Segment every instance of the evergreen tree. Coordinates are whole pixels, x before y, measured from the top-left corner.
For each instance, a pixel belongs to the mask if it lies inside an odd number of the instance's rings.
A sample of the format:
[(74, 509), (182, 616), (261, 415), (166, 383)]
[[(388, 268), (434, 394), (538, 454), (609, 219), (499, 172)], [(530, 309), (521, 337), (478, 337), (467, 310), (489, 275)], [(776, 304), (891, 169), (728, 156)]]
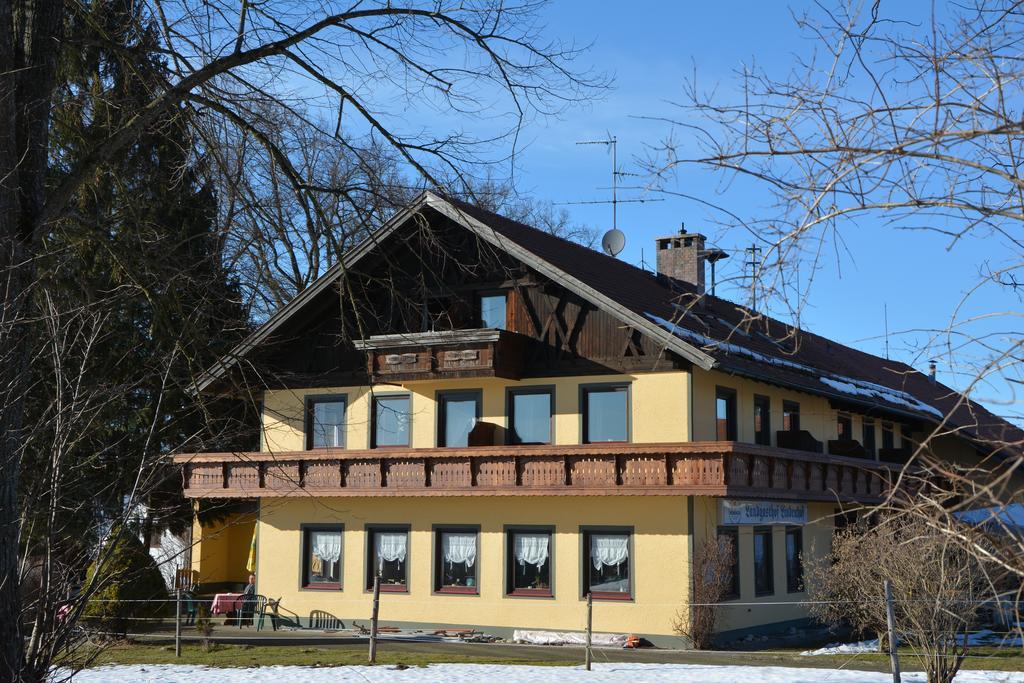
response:
[[(210, 424), (191, 390), (191, 379), (244, 336), (247, 326), (236, 286), (221, 262), (221, 243), (215, 227), (216, 198), (204, 178), (202, 157), (190, 138), (189, 110), (183, 106), (170, 109), (129, 147), (102, 165), (76, 195), (74, 210), (48, 230), (38, 268), (40, 282), (33, 301), (40, 323), (33, 365), (21, 494), (28, 522), (24, 543), (46, 538), (47, 552), (29, 550), (30, 556), (52, 555), (44, 588), (52, 593), (58, 576), (70, 585), (80, 578), (109, 521), (124, 515), (127, 504), (144, 511), (140, 532), (147, 543), (153, 531), (168, 527), (180, 531), (191, 521), (191, 508), (182, 497), (179, 473), (160, 461), (162, 455), (198, 438), (207, 446), (233, 447), (232, 421)], [(66, 31), (76, 48), (61, 55), (63, 89), (53, 113), (51, 182), (55, 182), (99, 141), (111, 136), (166, 83), (156, 27), (138, 20), (144, 10), (136, 0), (97, 0), (75, 15)]]

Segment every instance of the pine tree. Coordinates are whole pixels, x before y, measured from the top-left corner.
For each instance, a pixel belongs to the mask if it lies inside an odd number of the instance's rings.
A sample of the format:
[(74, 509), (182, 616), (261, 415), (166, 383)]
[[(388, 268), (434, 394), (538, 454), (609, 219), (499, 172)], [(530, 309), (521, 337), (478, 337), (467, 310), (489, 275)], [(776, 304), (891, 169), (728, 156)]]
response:
[[(28, 602), (43, 616), (58, 594), (80, 580), (109, 521), (124, 516), (126, 504), (145, 511), (138, 530), (147, 545), (151, 534), (162, 528), (181, 530), (191, 521), (191, 508), (181, 494), (180, 475), (159, 457), (192, 439), (205, 438), (224, 448), (235, 445), (225, 423), (210, 425), (191, 392), (191, 379), (232, 346), (247, 332), (246, 312), (239, 303), (238, 289), (221, 261), (220, 241), (216, 228), (216, 198), (205, 179), (201, 151), (191, 142), (190, 110), (180, 107), (169, 110), (132, 145), (100, 168), (77, 193), (73, 212), (49, 228), (38, 265), (39, 281), (33, 300), (40, 332), (35, 340), (21, 492), (27, 532), (23, 537), (27, 554), (39, 561), (39, 594)], [(136, 0), (98, 0), (76, 15), (66, 30), (74, 45), (108, 45), (61, 54), (62, 81), (68, 85), (56, 102), (51, 139), (52, 183), (97, 141), (108, 138), (165, 83), (156, 28), (137, 21), (143, 9)], [(87, 387), (87, 395), (76, 394), (76, 387)]]

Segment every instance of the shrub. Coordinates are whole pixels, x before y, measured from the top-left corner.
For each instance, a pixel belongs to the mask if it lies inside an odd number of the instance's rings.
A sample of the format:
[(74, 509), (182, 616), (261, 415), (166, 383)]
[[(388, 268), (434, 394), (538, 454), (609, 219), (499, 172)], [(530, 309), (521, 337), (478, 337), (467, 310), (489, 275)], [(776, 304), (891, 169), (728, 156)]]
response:
[(968, 647), (967, 637), (980, 605), (990, 594), (985, 565), (967, 553), (951, 539), (922, 522), (880, 517), (871, 525), (851, 527), (835, 535), (831, 554), (808, 562), (807, 578), (810, 613), (825, 624), (848, 622), (857, 632), (886, 632), (886, 609), (883, 586), (886, 579), (892, 583), (897, 638), (909, 647), (926, 673), (928, 683), (951, 683), (964, 660)]
[(113, 541), (109, 542), (100, 555), (99, 566), (96, 561), (89, 567), (85, 587), (91, 594), (82, 614), (84, 623), (88, 626), (124, 636), (130, 629), (143, 630), (154, 623), (148, 620), (169, 615), (170, 603), (164, 579), (155, 561), (144, 546), (133, 533), (112, 533)]
[(679, 610), (673, 623), (673, 630), (679, 635), (687, 639), (695, 650), (711, 649), (719, 608), (719, 603), (728, 595), (733, 582), (732, 571), (734, 549), (732, 539), (726, 536), (707, 538), (695, 554), (695, 564), (692, 574), (692, 594), (690, 604)]

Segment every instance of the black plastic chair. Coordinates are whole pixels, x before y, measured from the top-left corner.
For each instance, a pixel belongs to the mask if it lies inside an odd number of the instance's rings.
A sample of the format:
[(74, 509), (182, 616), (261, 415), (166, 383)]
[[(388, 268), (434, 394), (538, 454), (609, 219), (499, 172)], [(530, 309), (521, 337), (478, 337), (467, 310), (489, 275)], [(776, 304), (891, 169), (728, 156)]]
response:
[(257, 632), (261, 630), (268, 600), (265, 596), (259, 595), (252, 595), (243, 598), (241, 607), (238, 617), (238, 627), (241, 628), (245, 625), (251, 625), (255, 622)]

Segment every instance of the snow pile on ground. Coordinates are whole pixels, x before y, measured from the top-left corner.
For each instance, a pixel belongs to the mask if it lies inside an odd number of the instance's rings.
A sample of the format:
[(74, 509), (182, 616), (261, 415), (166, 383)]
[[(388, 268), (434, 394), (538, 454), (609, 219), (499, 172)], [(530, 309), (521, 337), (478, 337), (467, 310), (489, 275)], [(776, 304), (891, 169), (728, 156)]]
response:
[[(513, 642), (540, 645), (586, 645), (586, 634), (577, 632), (564, 632), (529, 630), (518, 630), (513, 631)], [(616, 647), (621, 648), (627, 643), (629, 638), (628, 634), (592, 633), (592, 645), (596, 647)]]
[(832, 655), (853, 654), (879, 652), (878, 648), (879, 644), (877, 639), (842, 644), (836, 643), (814, 650), (805, 651), (800, 653), (803, 656)]
[(968, 635), (967, 640), (969, 646), (981, 646), (985, 645), (1009, 647), (1022, 647), (1022, 637), (1020, 633), (1001, 633), (986, 629)]
[[(967, 643), (970, 647), (984, 646), (1021, 647), (1024, 643), (1020, 633), (1002, 633), (986, 629), (968, 634)], [(854, 654), (879, 652), (877, 638), (858, 642), (841, 644), (835, 643), (818, 649), (801, 652), (801, 656), (833, 655)]]
[[(588, 672), (579, 667), (556, 667), (454, 664), (399, 670), (391, 666), (368, 667), (364, 666), (323, 667), (277, 666), (257, 668), (211, 668), (198, 666), (160, 665), (107, 666), (85, 671), (74, 678), (75, 683), (308, 683), (312, 681), (329, 681), (333, 683), (419, 683), (442, 681), (449, 683), (476, 683), (499, 680), (505, 683), (544, 683), (556, 679), (561, 683), (611, 683), (625, 680), (656, 683), (733, 683), (752, 680), (765, 683), (890, 683), (892, 674), (834, 669), (726, 666), (686, 664), (595, 664), (594, 671)], [(1024, 683), (1024, 674), (994, 671), (961, 671), (956, 678), (957, 683)], [(923, 673), (905, 674), (902, 679), (907, 683), (922, 683), (926, 680)]]

